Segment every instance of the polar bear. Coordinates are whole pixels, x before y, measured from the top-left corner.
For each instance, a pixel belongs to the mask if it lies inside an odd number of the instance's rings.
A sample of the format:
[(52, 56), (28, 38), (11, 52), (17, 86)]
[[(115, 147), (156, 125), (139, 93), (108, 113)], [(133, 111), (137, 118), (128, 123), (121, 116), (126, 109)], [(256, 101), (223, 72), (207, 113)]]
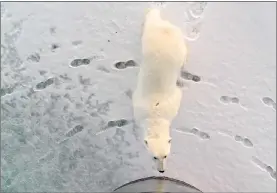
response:
[(143, 24), (142, 39), (142, 54), (143, 58), (141, 63), (136, 87), (132, 97), (134, 117), (137, 125), (143, 129), (144, 141), (146, 146), (153, 156), (156, 161), (157, 169), (161, 173), (165, 171), (165, 161), (170, 152), (171, 145), (170, 128), (171, 122), (177, 114), (181, 103), (182, 93), (180, 89), (176, 86), (176, 82), (179, 76), (182, 67), (187, 57), (187, 48), (185, 44), (182, 32), (180, 29), (168, 21), (161, 19), (160, 10), (154, 8), (149, 10), (146, 14), (145, 20)]

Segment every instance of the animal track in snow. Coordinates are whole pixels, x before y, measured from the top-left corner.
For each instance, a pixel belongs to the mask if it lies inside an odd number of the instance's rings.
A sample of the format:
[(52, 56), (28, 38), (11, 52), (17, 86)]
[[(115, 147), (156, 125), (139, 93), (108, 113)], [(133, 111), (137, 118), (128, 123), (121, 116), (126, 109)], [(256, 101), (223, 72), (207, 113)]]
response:
[(115, 62), (115, 67), (118, 69), (122, 69), (126, 68), (125, 62), (117, 62), (116, 64)]
[(39, 62), (40, 60), (40, 55), (37, 53), (33, 53), (35, 54), (32, 54), (26, 59), (33, 62)]
[(253, 147), (254, 145), (253, 143), (249, 138), (241, 136), (241, 135), (234, 134), (230, 131), (218, 131), (219, 134), (222, 135), (228, 136), (235, 140), (236, 142), (241, 143), (243, 146), (248, 147)]
[(71, 137), (82, 131), (84, 128), (82, 125), (78, 125), (74, 127), (74, 128), (67, 132), (65, 136), (67, 137)]
[(37, 90), (41, 90), (44, 89), (49, 86), (53, 84), (54, 82), (54, 78), (50, 78), (45, 81), (39, 83), (35, 86)]
[(82, 44), (83, 42), (80, 40), (75, 40), (77, 41), (73, 41), (72, 44), (73, 45), (77, 46), (78, 45)]
[(114, 120), (110, 121), (99, 131), (94, 135), (98, 135), (101, 134), (107, 131), (112, 128), (117, 127), (122, 127), (128, 124), (130, 124), (130, 121), (129, 121), (125, 119), (117, 119), (119, 120)]
[(74, 68), (81, 66), (90, 64), (91, 61), (100, 60), (104, 59), (105, 57), (103, 55), (99, 54), (96, 54), (92, 56), (87, 58), (79, 59), (74, 59), (72, 62), (71, 60), (70, 66), (72, 67), (76, 67)]
[(128, 120), (124, 119), (121, 119), (117, 120), (109, 121), (107, 125), (108, 128), (113, 127), (122, 127), (128, 124), (130, 122)]
[(177, 132), (185, 134), (191, 134), (196, 136), (200, 138), (200, 139), (207, 140), (211, 138), (209, 134), (205, 132), (200, 131), (199, 129), (195, 128), (189, 129), (186, 128), (182, 129), (175, 129)]
[(88, 59), (74, 59), (70, 64), (71, 67), (78, 67), (83, 65), (87, 65), (90, 64), (90, 60)]
[(221, 96), (220, 99), (221, 102), (225, 104), (234, 103), (235, 104), (239, 104), (239, 98), (235, 97), (225, 96)]
[(200, 36), (200, 28), (202, 23), (200, 22), (195, 22), (194, 24), (190, 23), (188, 23), (185, 27), (186, 34), (185, 38), (190, 41), (196, 41)]
[(200, 31), (202, 23), (202, 20), (205, 8), (206, 8), (207, 2), (191, 2), (193, 3), (189, 3), (189, 8), (188, 10), (184, 12), (185, 18), (184, 16), (186, 25), (185, 28), (185, 38), (190, 41), (194, 41), (197, 40), (200, 36)]
[(133, 67), (137, 66), (137, 63), (133, 60), (129, 60), (126, 62), (122, 62), (124, 61), (118, 62), (114, 64), (115, 68), (120, 69), (124, 69), (128, 67)]
[(268, 172), (271, 177), (272, 178), (276, 180), (276, 170), (275, 170), (270, 166), (263, 162), (259, 159), (257, 157), (253, 156), (252, 158), (252, 162), (261, 169), (265, 171), (266, 172)]
[(14, 92), (14, 88), (0, 88), (0, 93), (1, 97), (6, 95), (9, 94), (13, 93)]
[(239, 135), (235, 135), (234, 137), (235, 141), (242, 143), (245, 147), (253, 147), (254, 146), (250, 139), (249, 139), (245, 137), (243, 137)]
[(202, 16), (207, 5), (207, 2), (194, 2), (190, 4), (190, 7), (189, 12), (194, 18), (198, 18)]
[(137, 66), (137, 63), (133, 60), (128, 60), (125, 64), (126, 67), (132, 67)]
[(189, 80), (196, 82), (200, 82), (201, 81), (201, 77), (196, 75), (194, 75), (186, 71), (181, 71), (181, 74), (180, 75), (182, 79)]
[(274, 100), (269, 97), (263, 97), (262, 100), (263, 103), (267, 106), (272, 107), (275, 111), (276, 109), (276, 102)]

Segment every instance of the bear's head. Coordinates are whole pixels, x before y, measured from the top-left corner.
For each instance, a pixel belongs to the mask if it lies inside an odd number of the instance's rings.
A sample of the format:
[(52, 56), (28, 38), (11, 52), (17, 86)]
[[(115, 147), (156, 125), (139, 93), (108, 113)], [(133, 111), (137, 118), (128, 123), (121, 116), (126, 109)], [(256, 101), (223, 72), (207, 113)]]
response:
[(170, 152), (171, 146), (171, 139), (168, 135), (167, 137), (163, 136), (155, 136), (153, 137), (146, 137), (144, 140), (146, 146), (149, 151), (152, 155), (154, 160), (157, 165), (157, 170), (161, 173), (163, 173), (165, 170), (166, 159)]

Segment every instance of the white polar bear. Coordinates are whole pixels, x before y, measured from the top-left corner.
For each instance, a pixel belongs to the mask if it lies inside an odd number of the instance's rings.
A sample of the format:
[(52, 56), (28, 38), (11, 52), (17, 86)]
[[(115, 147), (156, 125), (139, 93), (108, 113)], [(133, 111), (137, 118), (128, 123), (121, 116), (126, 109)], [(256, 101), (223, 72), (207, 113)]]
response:
[(183, 66), (187, 56), (187, 50), (181, 30), (169, 22), (161, 18), (159, 9), (150, 9), (147, 13), (143, 26), (142, 43), (142, 50), (143, 60), (139, 72), (137, 86), (133, 94), (133, 108), (135, 120), (138, 126), (144, 128), (144, 140), (147, 147), (157, 161), (157, 168), (159, 172), (164, 172), (165, 166), (165, 160), (170, 152), (171, 143), (170, 130), (170, 126), (172, 121), (177, 114), (179, 109), (182, 95), (181, 90), (176, 86), (176, 82), (179, 76), (181, 67)]

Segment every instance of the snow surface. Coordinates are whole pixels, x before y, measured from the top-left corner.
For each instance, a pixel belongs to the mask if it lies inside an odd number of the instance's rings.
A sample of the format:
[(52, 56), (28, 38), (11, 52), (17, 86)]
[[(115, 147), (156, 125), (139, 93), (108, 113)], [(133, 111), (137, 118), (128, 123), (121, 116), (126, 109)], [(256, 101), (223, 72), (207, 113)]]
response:
[(1, 5), (1, 191), (38, 192), (85, 192), (110, 191), (127, 182), (148, 176), (159, 175), (150, 157), (139, 140), (132, 119), (131, 94), (135, 84), (141, 58), (140, 45), (141, 29), (146, 7), (159, 6), (163, 11), (163, 15), (181, 27), (189, 46), (189, 59), (179, 83), (183, 90), (182, 107), (172, 126), (172, 152), (168, 159), (167, 171), (163, 175), (185, 181), (206, 192), (216, 191), (263, 192), (276, 192), (276, 40), (276, 3), (262, 2), (242, 2), (230, 3), (224, 2), (194, 3), (184, 2), (172, 3), (106, 2), (83, 3), (49, 2), (6, 2)]

